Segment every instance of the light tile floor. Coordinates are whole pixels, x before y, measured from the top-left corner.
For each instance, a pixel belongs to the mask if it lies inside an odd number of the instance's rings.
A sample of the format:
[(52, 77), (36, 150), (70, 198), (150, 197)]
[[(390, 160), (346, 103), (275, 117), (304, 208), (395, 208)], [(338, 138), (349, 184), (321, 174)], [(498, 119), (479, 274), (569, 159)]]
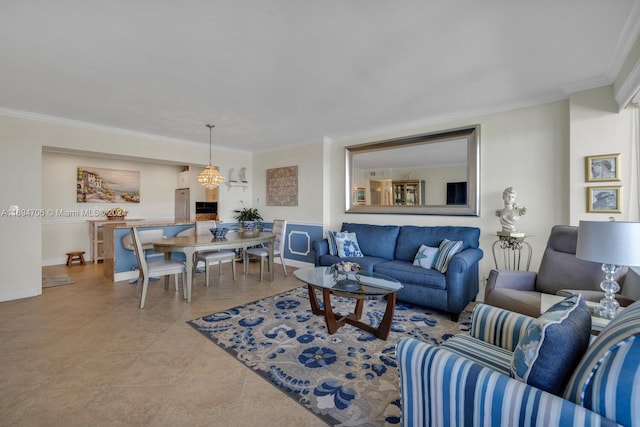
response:
[(163, 280), (151, 282), (145, 308), (140, 311), (133, 286), (126, 281), (114, 283), (102, 276), (102, 264), (44, 267), (43, 274), (66, 273), (74, 280), (73, 284), (43, 289), (42, 296), (0, 303), (0, 426), (325, 426), (322, 421), (187, 325), (185, 321), (301, 286), (291, 273), (285, 279), (280, 265), (275, 266), (275, 281), (259, 282), (259, 263), (251, 263), (248, 277), (239, 273), (235, 282), (231, 278), (230, 265), (223, 265), (223, 276), (217, 276), (217, 266), (212, 269), (212, 285), (206, 289), (203, 274), (196, 275), (191, 304), (187, 304), (174, 289), (172, 280), (168, 291), (164, 291)]

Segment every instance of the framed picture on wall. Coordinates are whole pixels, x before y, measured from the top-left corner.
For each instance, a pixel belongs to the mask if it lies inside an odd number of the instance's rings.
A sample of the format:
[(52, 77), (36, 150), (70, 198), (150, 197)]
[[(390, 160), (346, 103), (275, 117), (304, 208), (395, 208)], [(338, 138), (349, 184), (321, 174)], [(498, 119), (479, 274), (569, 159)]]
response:
[(621, 213), (622, 199), (622, 186), (613, 186), (611, 187), (587, 187), (587, 212), (592, 213)]
[(585, 166), (586, 182), (612, 181), (620, 181), (620, 153), (616, 154), (610, 154), (585, 157)]
[(357, 204), (362, 205), (366, 204), (366, 191), (364, 187), (357, 187), (356, 192), (356, 202)]

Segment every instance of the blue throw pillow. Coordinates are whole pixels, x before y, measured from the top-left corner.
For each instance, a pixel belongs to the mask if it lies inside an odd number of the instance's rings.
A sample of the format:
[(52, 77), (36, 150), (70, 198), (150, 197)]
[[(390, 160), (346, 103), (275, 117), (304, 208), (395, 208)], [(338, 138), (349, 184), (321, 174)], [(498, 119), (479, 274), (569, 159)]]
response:
[(416, 265), (427, 269), (431, 269), (433, 268), (439, 251), (438, 248), (430, 247), (425, 245), (421, 245), (414, 259), (413, 265)]
[(436, 260), (435, 264), (435, 268), (442, 273), (444, 273), (448, 270), (448, 265), (452, 257), (462, 249), (463, 243), (462, 241), (452, 241), (445, 239), (439, 244), (439, 251)]
[(345, 257), (364, 257), (359, 247), (356, 235), (355, 233), (345, 232), (338, 232), (334, 234), (338, 256), (342, 258)]
[(335, 233), (337, 233), (338, 232), (328, 230), (326, 233), (327, 239), (328, 240), (329, 252), (330, 255), (335, 256), (337, 255), (337, 248), (335, 238)]
[(524, 334), (520, 339), (513, 354), (511, 369), (513, 377), (542, 390), (558, 395), (561, 395), (570, 377), (589, 345), (591, 330), (591, 318), (589, 310), (580, 294), (569, 297), (551, 307), (547, 311), (528, 327)]

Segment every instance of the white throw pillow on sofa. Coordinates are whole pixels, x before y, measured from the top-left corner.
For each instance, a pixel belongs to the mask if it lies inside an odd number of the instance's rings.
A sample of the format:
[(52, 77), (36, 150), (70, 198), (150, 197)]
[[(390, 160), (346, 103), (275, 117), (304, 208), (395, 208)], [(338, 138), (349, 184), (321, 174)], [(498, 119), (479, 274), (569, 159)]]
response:
[(428, 269), (432, 269), (434, 266), (438, 254), (439, 248), (430, 247), (425, 245), (421, 245), (415, 256), (414, 260), (413, 265), (419, 266)]
[(358, 241), (355, 233), (344, 232), (334, 233), (338, 254), (338, 256), (342, 258), (345, 257), (364, 257), (359, 247)]

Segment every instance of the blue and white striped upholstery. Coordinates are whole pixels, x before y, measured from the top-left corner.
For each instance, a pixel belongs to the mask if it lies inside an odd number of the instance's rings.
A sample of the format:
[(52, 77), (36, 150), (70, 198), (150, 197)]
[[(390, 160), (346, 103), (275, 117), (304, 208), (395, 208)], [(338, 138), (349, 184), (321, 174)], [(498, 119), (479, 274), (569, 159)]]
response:
[(570, 379), (564, 394), (565, 398), (605, 416), (623, 425), (640, 425), (640, 300), (623, 310), (600, 334), (590, 346)]
[[(590, 346), (573, 374), (562, 397), (545, 392), (511, 377), (499, 368), (500, 358), (512, 351), (524, 331), (535, 319), (479, 303), (473, 311), (471, 336), (455, 336), (438, 347), (412, 338), (402, 338), (396, 346), (396, 356), (400, 379), (402, 426), (419, 426), (607, 426), (611, 425), (640, 426), (640, 301), (627, 308), (603, 330)], [(491, 343), (503, 349), (489, 351)]]
[(617, 425), (598, 414), (552, 394), (540, 390), (442, 348), (411, 338), (402, 338), (396, 346), (396, 356), (399, 369), (401, 394), (401, 422), (404, 427), (449, 426), (503, 426), (576, 427)]
[(510, 351), (514, 350), (520, 339), (527, 329), (535, 320), (534, 318), (488, 305), (482, 304), (477, 304), (473, 311), (472, 315), (471, 336), (490, 344), (497, 346)]
[(446, 340), (440, 347), (448, 350), (493, 369), (505, 375), (511, 376), (511, 364), (513, 357), (513, 352), (466, 335), (460, 334)]

